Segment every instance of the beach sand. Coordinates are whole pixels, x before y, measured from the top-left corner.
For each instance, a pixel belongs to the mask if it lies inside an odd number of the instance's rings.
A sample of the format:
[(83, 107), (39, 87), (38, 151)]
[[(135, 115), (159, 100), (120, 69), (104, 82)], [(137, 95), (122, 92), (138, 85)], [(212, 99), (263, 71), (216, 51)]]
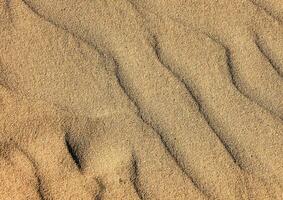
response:
[(0, 199), (7, 200), (135, 200), (268, 200), (283, 200), (283, 3), (279, 0), (122, 0), (0, 0)]

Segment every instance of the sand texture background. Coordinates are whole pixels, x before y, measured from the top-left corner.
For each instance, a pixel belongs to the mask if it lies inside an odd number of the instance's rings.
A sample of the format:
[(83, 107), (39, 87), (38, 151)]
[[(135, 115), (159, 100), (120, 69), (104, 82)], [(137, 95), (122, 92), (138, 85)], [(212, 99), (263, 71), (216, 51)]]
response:
[(283, 200), (283, 0), (0, 0), (0, 194), (0, 200), (200, 200)]

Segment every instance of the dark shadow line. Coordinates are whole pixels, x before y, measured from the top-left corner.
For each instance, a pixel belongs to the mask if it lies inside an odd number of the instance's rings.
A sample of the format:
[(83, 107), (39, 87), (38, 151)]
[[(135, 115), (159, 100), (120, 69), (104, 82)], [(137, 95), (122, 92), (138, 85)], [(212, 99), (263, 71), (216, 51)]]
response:
[[(133, 99), (128, 95), (125, 89), (119, 76), (118, 70), (116, 68), (116, 74), (117, 80), (124, 93), (136, 107), (138, 111), (138, 115), (142, 120), (145, 124), (149, 125), (157, 134), (160, 138), (162, 143), (167, 151), (170, 155), (175, 161), (178, 166), (182, 171), (192, 182), (198, 189), (200, 189), (198, 186), (186, 172), (178, 160), (174, 155), (161, 135), (158, 131), (145, 120), (144, 119), (141, 114), (140, 109)], [(97, 45), (92, 43), (78, 35), (74, 33), (64, 26), (61, 25), (57, 23), (53, 20), (46, 17), (38, 12), (37, 10), (24, 0), (21, 1), (34, 13), (40, 18), (50, 23), (56, 27), (65, 31), (73, 36), (78, 39), (90, 46), (95, 48), (98, 52), (98, 53), (104, 57), (105, 57), (105, 55), (97, 46)]]
[(266, 8), (266, 6), (262, 5), (259, 3), (257, 3), (253, 0), (247, 0), (256, 7), (262, 10), (263, 11), (272, 18), (277, 21), (281, 24), (283, 24), (281, 19), (273, 14), (272, 13), (270, 10), (271, 9)]
[(106, 192), (106, 188), (102, 182), (99, 178), (96, 178), (96, 182), (97, 182), (99, 188), (99, 192), (98, 193), (95, 197), (94, 199), (97, 200), (102, 200), (103, 198), (104, 193)]
[(101, 56), (105, 57), (105, 55), (101, 49), (97, 46), (93, 40), (93, 42), (89, 41), (81, 36), (80, 36), (72, 31), (70, 30), (62, 24), (58, 23), (54, 20), (50, 19), (50, 18), (45, 16), (37, 11), (31, 4), (25, 1), (27, 0), (21, 0), (27, 7), (29, 9), (36, 15), (41, 19), (49, 23), (57, 28), (62, 30), (73, 36), (75, 38), (80, 40), (89, 46), (93, 47)]
[(41, 177), (40, 177), (38, 168), (35, 161), (33, 160), (29, 154), (17, 145), (17, 147), (16, 148), (28, 159), (32, 166), (33, 167), (35, 176), (37, 180), (37, 188), (38, 188), (37, 192), (41, 200), (48, 200), (43, 196), (45, 196), (44, 194), (44, 190), (42, 184)]
[[(257, 100), (252, 98), (248, 95), (242, 92), (236, 80), (236, 74), (233, 69), (234, 68), (233, 65), (231, 53), (230, 49), (225, 45), (223, 41), (215, 35), (211, 34), (212, 33), (204, 32), (203, 30), (195, 28), (194, 26), (193, 26), (189, 28), (194, 32), (206, 35), (209, 38), (214, 42), (219, 45), (225, 50), (227, 58), (226, 62), (227, 62), (229, 73), (230, 71), (230, 79), (235, 88), (239, 93), (250, 101), (254, 103), (258, 106), (262, 108), (266, 111), (270, 113), (272, 117), (275, 117), (280, 119), (283, 120), (283, 119), (269, 109), (263, 105), (257, 102)], [(150, 10), (149, 10), (142, 6), (138, 5), (131, 0), (129, 0), (134, 6), (137, 9), (139, 6), (145, 12), (151, 13), (152, 14), (158, 18), (161, 19), (163, 19), (163, 17), (161, 17), (156, 13)], [(179, 24), (184, 27), (186, 28), (190, 26), (186, 24), (182, 22), (182, 21), (170, 16), (165, 16), (173, 22)], [(249, 0), (251, 1), (253, 0)]]
[(139, 178), (138, 163), (139, 162), (137, 157), (136, 156), (134, 152), (132, 152), (132, 164), (131, 177), (131, 181), (133, 184), (135, 190), (140, 200), (144, 200), (148, 199), (145, 197), (147, 196), (145, 192), (141, 189), (141, 186), (139, 182)]
[(67, 134), (64, 139), (65, 140), (65, 144), (70, 155), (75, 164), (79, 171), (82, 169), (81, 162), (74, 148), (71, 144), (70, 145), (69, 139)]
[(41, 185), (42, 185), (41, 181), (39, 177), (37, 177), (38, 188), (37, 193), (38, 193), (41, 200), (46, 200), (43, 194), (44, 194), (43, 190)]
[[(161, 141), (164, 145), (166, 150), (169, 152), (171, 157), (173, 157), (177, 164), (183, 172), (185, 174), (191, 179), (192, 179), (186, 172), (185, 170), (176, 158), (172, 152), (171, 148), (167, 146), (167, 144), (161, 134), (148, 122), (143, 118), (139, 107), (135, 101), (128, 95), (120, 77), (118, 69), (119, 65), (117, 61), (113, 58), (113, 60), (115, 64), (116, 69), (115, 70), (115, 74), (119, 85), (122, 89), (124, 93), (133, 104), (134, 104), (138, 111), (138, 115), (142, 120), (145, 124), (149, 125), (159, 136), (161, 140)], [(96, 45), (81, 37), (74, 33), (64, 26), (61, 25), (53, 20), (46, 17), (38, 12), (34, 7), (24, 0), (21, 1), (34, 13), (40, 18), (50, 23), (56, 27), (65, 31), (88, 45), (94, 47), (99, 53), (105, 57), (105, 55)], [(134, 9), (138, 8), (133, 4), (132, 4)], [(196, 183), (193, 184), (197, 185)]]
[(257, 99), (255, 99), (249, 96), (248, 94), (244, 93), (238, 84), (238, 82), (235, 77), (237, 76), (236, 72), (234, 70), (233, 57), (232, 59), (231, 51), (229, 48), (215, 37), (210, 34), (206, 33), (202, 33), (204, 34), (214, 42), (219, 45), (225, 50), (226, 58), (226, 63), (228, 68), (227, 68), (230, 75), (229, 77), (231, 82), (236, 90), (237, 90), (237, 92), (251, 102), (255, 104), (259, 107), (263, 109), (268, 112), (271, 116), (271, 117), (282, 120), (282, 118), (268, 108), (257, 101)]
[(160, 129), (154, 125), (143, 117), (141, 110), (139, 106), (135, 100), (129, 95), (124, 85), (121, 77), (119, 73), (119, 65), (117, 61), (113, 58), (116, 67), (115, 70), (115, 75), (117, 79), (117, 81), (119, 85), (122, 89), (124, 93), (132, 103), (133, 103), (137, 110), (137, 116), (147, 125), (152, 129), (154, 133), (156, 133), (163, 145), (163, 146), (168, 153), (170, 157), (172, 157), (176, 164), (180, 169), (185, 176), (193, 183), (193, 185), (207, 197), (209, 197), (208, 193), (202, 188), (200, 186), (195, 180), (187, 171), (187, 169), (183, 166), (182, 162), (178, 159), (178, 156), (176, 152), (173, 147), (170, 146), (172, 145), (168, 145), (168, 143), (164, 138), (162, 134), (162, 131), (158, 130)]
[(257, 47), (261, 53), (266, 59), (270, 64), (274, 70), (281, 78), (283, 77), (283, 73), (280, 70), (275, 61), (273, 61), (271, 57), (273, 56), (269, 55), (268, 54), (267, 52), (261, 43), (257, 34), (255, 34), (255, 39), (254, 41)]
[(4, 3), (4, 7), (5, 13), (6, 11), (8, 15), (8, 19), (9, 21), (12, 25), (13, 27), (13, 19), (11, 11), (11, 5), (10, 7), (11, 3), (11, 0), (4, 0), (5, 2)]
[[(195, 93), (191, 87), (176, 73), (175, 73), (169, 65), (165, 63), (161, 57), (160, 49), (158, 43), (156, 36), (153, 36), (155, 43), (153, 47), (154, 51), (155, 49), (156, 56), (159, 61), (167, 70), (168, 71), (183, 85), (184, 85), (190, 95), (196, 104), (199, 112), (207, 123), (209, 127), (219, 140), (222, 144), (226, 150), (229, 154), (234, 163), (241, 169), (243, 169), (242, 168), (236, 158), (233, 154), (231, 149), (224, 141), (214, 127), (209, 119), (208, 115), (204, 110), (202, 106), (201, 102), (197, 97)], [(232, 80), (233, 82), (233, 77)]]

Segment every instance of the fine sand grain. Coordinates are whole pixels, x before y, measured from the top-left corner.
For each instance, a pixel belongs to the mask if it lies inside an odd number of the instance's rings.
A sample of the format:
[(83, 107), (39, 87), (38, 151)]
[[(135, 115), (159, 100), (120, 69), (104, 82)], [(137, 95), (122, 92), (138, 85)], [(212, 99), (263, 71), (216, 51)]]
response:
[(279, 0), (85, 0), (0, 0), (0, 196), (0, 200), (135, 200), (283, 200), (283, 3)]

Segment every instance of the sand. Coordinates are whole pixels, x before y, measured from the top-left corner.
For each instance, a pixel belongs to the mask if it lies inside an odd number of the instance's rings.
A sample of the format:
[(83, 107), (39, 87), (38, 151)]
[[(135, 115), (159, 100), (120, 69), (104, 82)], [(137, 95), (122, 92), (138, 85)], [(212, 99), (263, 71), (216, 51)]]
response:
[(58, 0), (0, 0), (0, 168), (0, 199), (6, 200), (91, 200), (199, 200), (268, 200), (283, 200), (283, 3), (279, 0), (181, 0), (177, 1), (161, 0)]

